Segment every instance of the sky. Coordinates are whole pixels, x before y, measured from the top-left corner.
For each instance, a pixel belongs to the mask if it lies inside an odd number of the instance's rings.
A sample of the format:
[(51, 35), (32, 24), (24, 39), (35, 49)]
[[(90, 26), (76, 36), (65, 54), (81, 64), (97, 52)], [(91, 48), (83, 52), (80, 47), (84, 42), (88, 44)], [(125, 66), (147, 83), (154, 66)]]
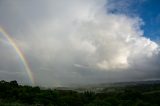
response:
[(91, 0), (25, 0), (16, 0), (12, 1), (8, 0), (0, 0), (0, 80), (17, 80), (19, 83), (24, 84), (52, 87), (83, 85), (105, 83), (111, 82), (128, 81), (151, 80), (160, 78), (160, 50), (159, 46), (160, 34), (160, 0)]
[(160, 33), (159, 29), (160, 25), (160, 10), (159, 6), (160, 2), (159, 0), (132, 0), (134, 1), (130, 0), (109, 0), (111, 1), (111, 5), (113, 5), (115, 6), (111, 8), (111, 12), (118, 13), (120, 13), (125, 14), (129, 16), (134, 16), (132, 17), (136, 16), (140, 17), (143, 20), (144, 24), (145, 25), (141, 26), (141, 27), (144, 32), (144, 36), (145, 36), (155, 41), (158, 41), (160, 39), (159, 36), (160, 38)]

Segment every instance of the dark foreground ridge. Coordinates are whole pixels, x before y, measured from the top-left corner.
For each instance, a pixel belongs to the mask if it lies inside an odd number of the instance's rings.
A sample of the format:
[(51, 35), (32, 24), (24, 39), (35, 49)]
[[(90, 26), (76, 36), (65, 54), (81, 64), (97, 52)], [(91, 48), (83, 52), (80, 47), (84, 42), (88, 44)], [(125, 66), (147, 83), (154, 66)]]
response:
[(40, 89), (40, 87), (35, 87), (18, 85), (17, 81), (12, 81), (8, 82), (4, 81), (0, 81), (0, 106), (160, 106), (160, 84), (158, 83), (146, 83), (148, 84), (142, 83), (134, 84), (130, 84), (127, 86), (112, 86), (101, 89), (99, 92), (95, 92), (92, 90), (87, 89), (86, 91), (70, 90), (44, 89)]

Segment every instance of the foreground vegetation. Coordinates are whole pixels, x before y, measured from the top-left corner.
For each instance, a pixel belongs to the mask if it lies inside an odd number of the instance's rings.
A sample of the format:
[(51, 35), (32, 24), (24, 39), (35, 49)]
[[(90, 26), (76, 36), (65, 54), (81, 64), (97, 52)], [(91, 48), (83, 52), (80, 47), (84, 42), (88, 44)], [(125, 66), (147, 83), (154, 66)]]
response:
[(89, 91), (81, 92), (81, 93), (76, 91), (68, 90), (61, 90), (41, 89), (38, 87), (24, 86), (20, 85), (15, 81), (8, 82), (4, 81), (0, 81), (0, 106), (160, 106), (160, 84), (144, 84), (131, 86), (123, 87), (112, 87), (104, 89), (100, 92), (97, 93)]

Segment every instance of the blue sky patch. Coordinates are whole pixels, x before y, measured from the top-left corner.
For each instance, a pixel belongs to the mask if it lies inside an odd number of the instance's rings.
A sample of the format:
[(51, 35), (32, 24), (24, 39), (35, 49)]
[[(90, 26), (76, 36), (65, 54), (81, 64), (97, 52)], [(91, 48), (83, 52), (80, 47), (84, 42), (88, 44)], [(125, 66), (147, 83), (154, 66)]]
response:
[(160, 0), (117, 0), (119, 1), (115, 0), (110, 0), (109, 2), (110, 8), (109, 6), (110, 12), (115, 13), (121, 13), (125, 14), (129, 16), (137, 16), (141, 18), (145, 24), (141, 27), (144, 32), (144, 36), (145, 36), (151, 39), (151, 40), (158, 41), (160, 40)]

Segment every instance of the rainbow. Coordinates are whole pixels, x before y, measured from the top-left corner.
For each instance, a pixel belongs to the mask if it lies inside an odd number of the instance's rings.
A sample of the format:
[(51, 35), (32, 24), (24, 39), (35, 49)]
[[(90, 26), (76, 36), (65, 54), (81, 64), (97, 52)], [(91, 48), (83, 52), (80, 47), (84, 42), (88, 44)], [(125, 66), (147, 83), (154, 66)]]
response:
[(32, 85), (35, 85), (35, 81), (33, 75), (33, 74), (30, 68), (26, 58), (25, 57), (25, 56), (21, 50), (13, 39), (4, 29), (5, 28), (0, 27), (0, 34), (1, 32), (3, 36), (7, 39), (10, 44), (14, 49), (21, 60), (24, 66), (29, 78), (31, 81)]

